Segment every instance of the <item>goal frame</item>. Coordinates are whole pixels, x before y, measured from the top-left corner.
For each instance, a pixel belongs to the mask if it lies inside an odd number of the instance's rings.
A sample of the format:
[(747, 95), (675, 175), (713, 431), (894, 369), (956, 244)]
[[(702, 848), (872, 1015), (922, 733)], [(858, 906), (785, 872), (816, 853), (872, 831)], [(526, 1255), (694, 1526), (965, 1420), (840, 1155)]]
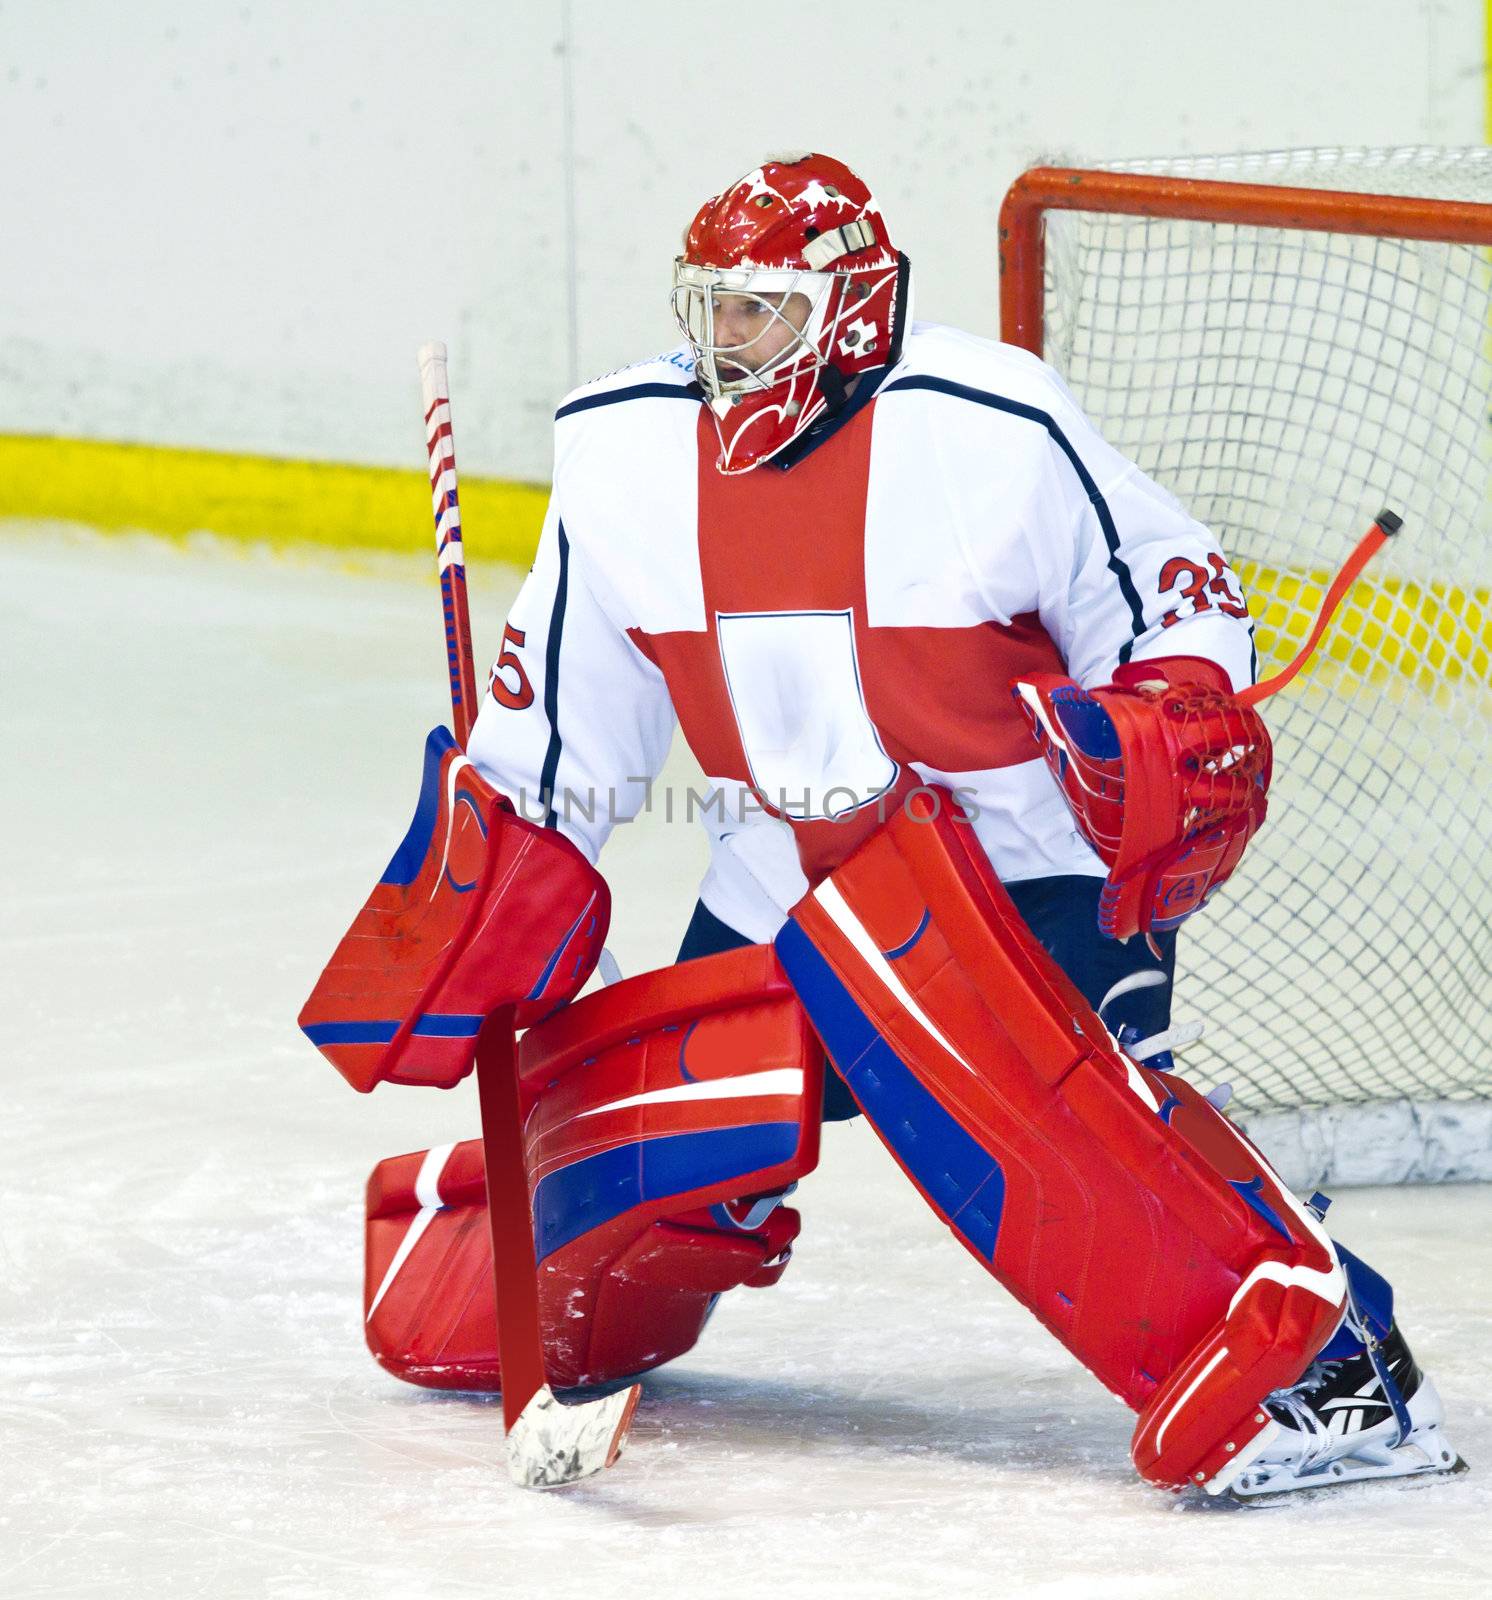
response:
[(1001, 339), (1042, 356), (1045, 330), (1045, 214), (1057, 210), (1396, 238), (1426, 242), (1492, 246), (1492, 205), (1376, 194), (1064, 167), (1042, 166), (1021, 173), (1007, 192), (998, 214)]

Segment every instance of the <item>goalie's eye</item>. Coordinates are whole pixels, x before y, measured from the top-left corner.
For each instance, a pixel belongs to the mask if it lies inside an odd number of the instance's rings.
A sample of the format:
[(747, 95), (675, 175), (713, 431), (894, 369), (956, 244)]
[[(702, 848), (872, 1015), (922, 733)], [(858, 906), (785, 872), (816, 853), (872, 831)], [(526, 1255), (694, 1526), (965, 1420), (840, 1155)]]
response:
[(724, 315), (736, 317), (763, 320), (773, 316), (780, 297), (772, 297), (726, 293), (713, 295), (712, 308), (717, 317)]

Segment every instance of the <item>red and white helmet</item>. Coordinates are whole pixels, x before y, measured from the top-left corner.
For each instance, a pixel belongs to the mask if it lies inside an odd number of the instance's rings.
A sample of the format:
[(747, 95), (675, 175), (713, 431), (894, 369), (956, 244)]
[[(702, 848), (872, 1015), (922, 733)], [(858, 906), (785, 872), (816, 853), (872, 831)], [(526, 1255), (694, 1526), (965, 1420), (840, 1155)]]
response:
[(693, 220), (674, 268), (673, 311), (694, 352), (696, 376), (714, 415), (722, 449), (717, 465), (723, 474), (746, 472), (780, 452), (827, 410), (842, 403), (849, 378), (897, 359), (908, 315), (909, 265), (893, 246), (871, 191), (846, 165), (821, 154), (801, 154), (769, 160), (705, 203)]

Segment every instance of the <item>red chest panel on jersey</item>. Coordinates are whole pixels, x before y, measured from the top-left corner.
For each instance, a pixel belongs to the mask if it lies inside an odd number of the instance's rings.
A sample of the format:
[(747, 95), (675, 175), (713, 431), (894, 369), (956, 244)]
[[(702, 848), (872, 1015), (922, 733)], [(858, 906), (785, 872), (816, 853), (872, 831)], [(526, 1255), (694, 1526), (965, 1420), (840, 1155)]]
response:
[[(729, 477), (714, 468), (719, 443), (703, 408), (698, 424), (698, 550), (707, 624), (703, 630), (631, 635), (663, 671), (685, 736), (707, 774), (754, 783), (723, 661), (718, 620), (722, 615), (845, 612), (851, 617), (860, 692), (881, 747), (900, 770), (890, 799), (919, 781), (904, 765), (915, 760), (949, 773), (1024, 763), (1033, 758), (1029, 735), (1009, 696), (1011, 677), (1061, 667), (1061, 657), (1034, 613), (1000, 624), (945, 628), (870, 624), (867, 607), (866, 513), (875, 402), (787, 472), (771, 466)], [(873, 805), (833, 822), (794, 820), (806, 872), (815, 880), (845, 856), (880, 819)], [(916, 542), (920, 530), (908, 526), (903, 537)]]

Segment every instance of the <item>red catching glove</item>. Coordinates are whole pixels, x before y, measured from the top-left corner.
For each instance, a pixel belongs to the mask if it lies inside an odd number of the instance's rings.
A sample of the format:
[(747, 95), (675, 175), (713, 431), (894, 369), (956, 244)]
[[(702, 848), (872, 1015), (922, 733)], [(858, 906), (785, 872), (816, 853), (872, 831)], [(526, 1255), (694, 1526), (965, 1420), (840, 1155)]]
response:
[(1039, 674), (1012, 682), (1013, 693), (1083, 835), (1110, 870), (1099, 904), (1100, 931), (1121, 940), (1141, 931), (1172, 929), (1198, 908), (1235, 870), (1249, 840), (1265, 819), (1273, 753), (1267, 728), (1255, 710), (1238, 705), (1223, 667), (1191, 656), (1123, 664), (1110, 684), (1089, 692), (1060, 674)]

